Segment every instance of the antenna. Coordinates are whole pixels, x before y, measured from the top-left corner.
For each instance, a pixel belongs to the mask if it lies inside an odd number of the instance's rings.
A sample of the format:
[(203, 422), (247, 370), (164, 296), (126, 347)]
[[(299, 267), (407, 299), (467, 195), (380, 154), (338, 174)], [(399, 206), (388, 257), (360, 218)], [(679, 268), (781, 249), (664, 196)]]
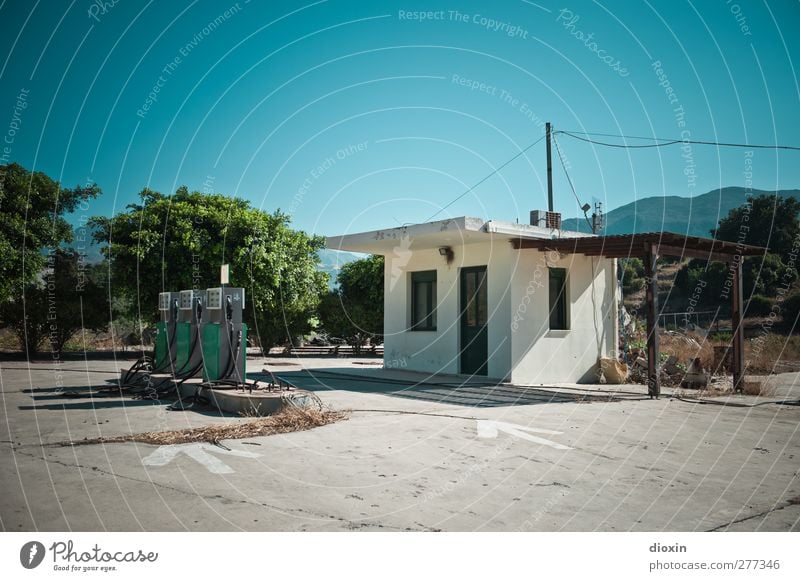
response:
[(553, 212), (554, 210), (553, 194), (552, 173), (551, 146), (551, 141), (552, 127), (550, 122), (546, 122), (546, 151), (547, 173), (548, 199), (548, 211)]
[(602, 206), (603, 206), (602, 202), (595, 202), (595, 211), (592, 215), (592, 230), (595, 235), (604, 228), (604, 216)]

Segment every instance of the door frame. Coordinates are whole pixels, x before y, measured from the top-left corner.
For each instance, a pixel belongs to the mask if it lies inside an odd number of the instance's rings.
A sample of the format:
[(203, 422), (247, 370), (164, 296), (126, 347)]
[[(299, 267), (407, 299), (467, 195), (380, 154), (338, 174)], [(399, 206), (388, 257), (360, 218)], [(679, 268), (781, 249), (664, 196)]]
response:
[[(489, 323), (488, 286), (488, 269), (486, 264), (460, 268), (458, 277), (459, 281), (458, 340), (458, 351), (459, 355), (458, 366), (459, 374), (473, 376), (477, 375), (484, 376), (488, 376), (488, 327)], [(466, 305), (468, 301), (466, 293), (465, 275), (476, 272), (483, 273), (483, 284), (485, 288), (484, 296), (486, 303), (485, 314), (486, 312), (486, 320), (481, 331), (472, 339), (471, 344), (480, 337), (480, 341), (485, 344), (482, 353), (485, 353), (485, 357), (474, 372), (465, 371), (465, 357), (466, 349), (464, 333), (464, 318), (466, 315)]]

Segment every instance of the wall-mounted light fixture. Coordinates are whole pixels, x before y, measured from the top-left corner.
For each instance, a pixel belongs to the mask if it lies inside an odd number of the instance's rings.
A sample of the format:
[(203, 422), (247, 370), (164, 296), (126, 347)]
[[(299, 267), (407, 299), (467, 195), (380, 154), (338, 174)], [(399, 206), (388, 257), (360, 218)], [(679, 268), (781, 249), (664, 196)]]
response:
[(454, 257), (454, 253), (451, 247), (446, 246), (444, 247), (439, 247), (438, 250), (440, 255), (446, 258), (446, 261), (448, 265), (452, 262)]

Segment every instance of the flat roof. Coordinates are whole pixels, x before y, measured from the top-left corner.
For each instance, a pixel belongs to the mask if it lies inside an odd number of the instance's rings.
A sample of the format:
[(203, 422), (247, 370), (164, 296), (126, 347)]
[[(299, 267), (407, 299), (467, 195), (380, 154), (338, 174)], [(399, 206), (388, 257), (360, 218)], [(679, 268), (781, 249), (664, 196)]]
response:
[(577, 232), (553, 229), (523, 224), (464, 216), (426, 223), (406, 225), (398, 227), (327, 237), (326, 244), (329, 249), (384, 255), (391, 254), (399, 247), (417, 250), (490, 241), (505, 242), (516, 240), (548, 240), (566, 235), (572, 238), (594, 238), (594, 235)]

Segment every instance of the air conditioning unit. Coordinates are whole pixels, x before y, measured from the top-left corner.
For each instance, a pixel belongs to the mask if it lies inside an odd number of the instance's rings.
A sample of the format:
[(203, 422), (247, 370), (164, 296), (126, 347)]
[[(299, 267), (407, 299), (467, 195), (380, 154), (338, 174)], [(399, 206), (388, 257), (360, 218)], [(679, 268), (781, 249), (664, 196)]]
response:
[(541, 210), (531, 210), (530, 213), (530, 225), (535, 226), (544, 227), (546, 222), (545, 211)]

